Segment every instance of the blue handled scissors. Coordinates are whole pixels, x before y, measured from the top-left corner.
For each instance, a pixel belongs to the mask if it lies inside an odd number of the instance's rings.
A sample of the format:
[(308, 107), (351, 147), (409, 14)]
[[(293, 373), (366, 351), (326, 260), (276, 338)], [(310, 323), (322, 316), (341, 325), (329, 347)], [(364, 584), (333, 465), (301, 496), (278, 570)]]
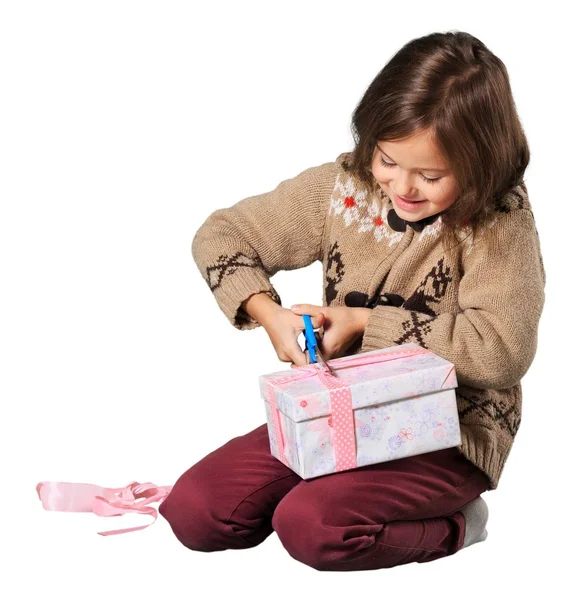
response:
[(318, 345), (318, 341), (321, 339), (319, 334), (317, 340), (317, 335), (315, 332), (309, 315), (304, 314), (302, 315), (305, 327), (304, 333), (306, 340), (306, 346), (305, 351), (307, 350), (309, 354), (309, 362), (312, 364), (318, 362), (323, 364), (331, 374), (336, 376), (333, 370), (324, 358)]

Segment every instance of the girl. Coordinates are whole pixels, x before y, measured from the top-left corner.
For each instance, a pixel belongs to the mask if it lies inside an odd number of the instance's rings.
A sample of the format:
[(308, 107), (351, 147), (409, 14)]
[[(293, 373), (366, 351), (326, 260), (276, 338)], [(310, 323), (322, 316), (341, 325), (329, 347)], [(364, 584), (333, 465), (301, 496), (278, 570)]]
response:
[[(435, 33), (407, 43), (375, 77), (352, 116), (355, 149), (280, 183), (273, 191), (241, 200), (232, 207), (214, 211), (193, 238), (193, 258), (232, 326), (242, 330), (263, 326), (279, 358), (296, 366), (308, 362), (296, 340), (303, 329), (302, 313), (311, 315), (314, 326), (323, 332), (322, 349), (325, 360), (414, 341), (455, 364), (459, 386), (456, 390), (462, 437), (462, 446), (373, 465), (305, 481), (270, 454), (266, 425), (234, 439), (202, 459), (181, 476), (159, 508), (180, 541), (188, 548), (205, 552), (257, 546), (274, 530), (292, 557), (318, 570), (363, 570), (436, 560), (486, 538), (487, 507), (479, 494), (496, 488), (521, 420), (521, 382), (536, 353), (538, 323), (544, 306), (545, 275), (537, 232), (523, 177), (529, 158), (528, 145), (516, 111), (505, 66), (482, 42), (466, 32)], [(301, 304), (286, 309), (269, 280), (276, 271), (305, 267), (317, 260), (323, 262), (323, 307)]]

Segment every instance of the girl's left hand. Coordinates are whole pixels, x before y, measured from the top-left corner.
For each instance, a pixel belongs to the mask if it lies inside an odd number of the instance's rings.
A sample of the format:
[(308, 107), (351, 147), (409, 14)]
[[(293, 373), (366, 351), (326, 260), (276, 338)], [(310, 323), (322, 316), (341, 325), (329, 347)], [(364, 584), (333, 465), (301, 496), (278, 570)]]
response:
[(321, 312), (324, 316), (324, 323), (322, 327), (322, 340), (320, 344), (320, 349), (325, 360), (341, 357), (363, 333), (372, 309), (356, 307), (346, 307), (342, 306), (326, 307), (307, 304), (292, 305), (291, 310), (298, 315), (306, 314), (314, 318)]

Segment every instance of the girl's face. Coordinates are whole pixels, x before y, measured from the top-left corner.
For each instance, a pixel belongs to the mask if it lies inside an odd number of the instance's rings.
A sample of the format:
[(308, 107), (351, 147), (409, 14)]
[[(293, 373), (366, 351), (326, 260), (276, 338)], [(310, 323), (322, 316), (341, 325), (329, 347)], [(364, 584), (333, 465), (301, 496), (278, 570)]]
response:
[[(397, 142), (382, 141), (378, 142), (373, 154), (371, 170), (373, 175), (385, 193), (389, 196), (398, 216), (407, 221), (414, 222), (446, 210), (458, 197), (458, 185), (446, 162), (439, 154), (427, 130)], [(404, 199), (413, 201), (404, 204)]]

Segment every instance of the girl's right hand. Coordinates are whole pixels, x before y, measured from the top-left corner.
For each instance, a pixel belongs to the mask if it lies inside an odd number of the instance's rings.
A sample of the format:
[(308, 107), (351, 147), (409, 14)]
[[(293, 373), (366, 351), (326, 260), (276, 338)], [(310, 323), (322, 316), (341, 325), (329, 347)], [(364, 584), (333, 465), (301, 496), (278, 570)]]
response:
[[(309, 364), (308, 354), (302, 350), (298, 342), (298, 338), (305, 328), (302, 315), (295, 314), (292, 310), (284, 308), (263, 291), (250, 296), (241, 307), (266, 330), (279, 359), (285, 362), (290, 362), (297, 367)], [(323, 313), (319, 313), (311, 318), (313, 326), (316, 330), (324, 325), (325, 317)]]
[[(294, 365), (299, 366), (309, 364), (308, 354), (302, 350), (298, 342), (298, 337), (305, 329), (303, 317), (296, 314), (289, 309), (276, 305), (264, 316), (262, 324), (268, 335), (279, 359), (284, 362), (290, 362)], [(315, 330), (321, 327), (324, 323), (324, 315), (320, 313), (316, 316), (311, 318), (312, 323)]]

